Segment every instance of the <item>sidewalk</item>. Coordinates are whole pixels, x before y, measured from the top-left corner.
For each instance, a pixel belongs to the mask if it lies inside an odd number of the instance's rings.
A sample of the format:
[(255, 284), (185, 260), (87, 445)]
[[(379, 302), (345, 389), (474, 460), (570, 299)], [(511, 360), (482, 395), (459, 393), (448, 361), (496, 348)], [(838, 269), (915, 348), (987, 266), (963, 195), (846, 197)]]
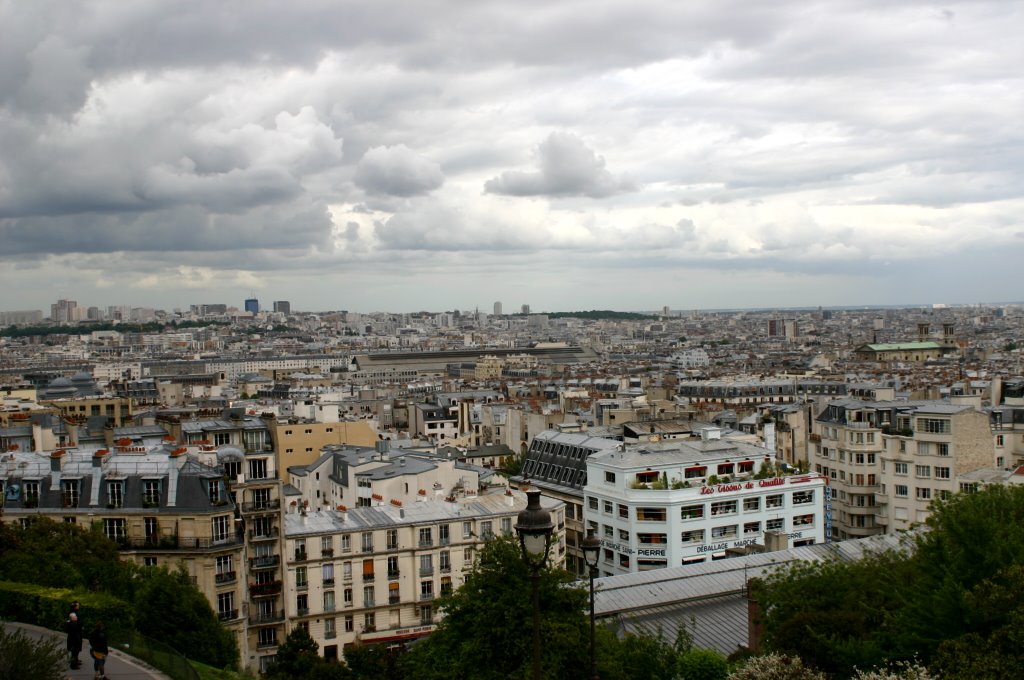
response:
[[(105, 673), (112, 680), (171, 680), (168, 676), (150, 667), (145, 663), (111, 647), (111, 652), (107, 659)], [(8, 630), (21, 630), (30, 636), (40, 639), (47, 636), (58, 639), (61, 649), (65, 649), (65, 633), (50, 630), (34, 625), (11, 622), (0, 622)], [(71, 680), (91, 680), (95, 677), (87, 640), (85, 641), (81, 655), (82, 667), (76, 670), (65, 669), (65, 677)]]

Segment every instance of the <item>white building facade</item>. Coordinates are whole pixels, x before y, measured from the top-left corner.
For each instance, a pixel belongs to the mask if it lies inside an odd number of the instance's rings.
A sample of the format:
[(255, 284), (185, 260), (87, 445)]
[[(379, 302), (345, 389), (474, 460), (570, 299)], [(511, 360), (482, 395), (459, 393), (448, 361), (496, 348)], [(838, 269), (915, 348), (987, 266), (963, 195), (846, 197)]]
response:
[(831, 513), (827, 478), (816, 473), (761, 477), (768, 450), (741, 442), (706, 439), (689, 442), (642, 445), (636, 448), (598, 453), (588, 458), (588, 482), (585, 488), (584, 519), (587, 528), (595, 529), (603, 545), (599, 569), (603, 575), (615, 575), (724, 558), (728, 549), (764, 543), (766, 531), (782, 531), (793, 546), (823, 543), (830, 534)]

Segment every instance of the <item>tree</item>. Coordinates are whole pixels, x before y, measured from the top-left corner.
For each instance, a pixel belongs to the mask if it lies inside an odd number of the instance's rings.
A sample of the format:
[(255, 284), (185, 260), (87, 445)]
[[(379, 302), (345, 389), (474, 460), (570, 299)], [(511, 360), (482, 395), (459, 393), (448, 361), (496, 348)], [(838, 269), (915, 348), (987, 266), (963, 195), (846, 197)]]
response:
[(35, 680), (60, 680), (65, 677), (67, 655), (60, 639), (51, 637), (36, 639), (31, 638), (22, 630), (8, 630), (0, 624), (0, 678), (31, 678)]
[(163, 568), (151, 568), (140, 572), (140, 581), (135, 593), (136, 628), (140, 633), (163, 642), (189, 657), (215, 667), (236, 666), (238, 662), (238, 648), (233, 635), (221, 625), (204, 595), (194, 586), (184, 568), (172, 573)]
[(318, 653), (319, 645), (312, 639), (304, 628), (296, 627), (288, 635), (278, 648), (274, 661), (268, 668), (264, 677), (268, 680), (346, 680), (353, 677), (353, 673), (344, 665), (323, 659)]
[(812, 668), (808, 668), (799, 657), (772, 653), (751, 658), (745, 664), (728, 675), (728, 680), (828, 680), (826, 675)]
[(700, 649), (691, 649), (679, 655), (678, 664), (678, 676), (684, 680), (725, 680), (729, 671), (729, 665), (724, 656), (714, 650)]
[[(491, 540), (482, 547), (475, 564), (461, 587), (437, 601), (445, 616), (433, 634), (415, 646), (403, 662), (407, 676), (425, 680), (485, 680), (527, 676), (530, 670), (532, 647), (532, 614), (530, 572), (521, 558), (519, 544), (511, 536)], [(583, 680), (589, 673), (589, 624), (584, 612), (588, 606), (588, 592), (572, 584), (573, 577), (565, 571), (545, 568), (540, 571), (541, 634), (543, 640), (542, 663), (545, 677)]]

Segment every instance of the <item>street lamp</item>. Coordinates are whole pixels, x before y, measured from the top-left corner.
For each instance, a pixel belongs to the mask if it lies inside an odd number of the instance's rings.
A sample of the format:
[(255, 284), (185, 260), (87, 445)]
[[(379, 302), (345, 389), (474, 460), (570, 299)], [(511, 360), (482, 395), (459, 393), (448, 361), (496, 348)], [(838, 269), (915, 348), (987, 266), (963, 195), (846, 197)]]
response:
[(581, 545), (584, 559), (589, 571), (590, 605), (590, 648), (591, 676), (592, 680), (599, 680), (596, 663), (595, 630), (595, 611), (594, 582), (597, 572), (597, 566), (601, 545), (600, 541), (596, 536), (596, 529), (588, 529), (587, 537), (583, 539)]
[(534, 680), (541, 680), (539, 594), (540, 570), (546, 563), (550, 546), (550, 538), (554, 528), (549, 512), (541, 507), (540, 500), (541, 492), (537, 490), (526, 491), (528, 501), (527, 507), (518, 514), (515, 529), (519, 537), (523, 560), (531, 570), (532, 596), (533, 634), (532, 662)]

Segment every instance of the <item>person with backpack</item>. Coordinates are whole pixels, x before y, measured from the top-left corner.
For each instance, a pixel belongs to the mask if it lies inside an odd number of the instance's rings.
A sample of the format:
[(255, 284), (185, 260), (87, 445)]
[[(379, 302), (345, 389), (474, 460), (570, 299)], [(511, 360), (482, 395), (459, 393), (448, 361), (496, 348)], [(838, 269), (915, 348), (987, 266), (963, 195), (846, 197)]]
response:
[(97, 622), (89, 638), (90, 648), (90, 653), (94, 661), (95, 680), (103, 680), (105, 677), (105, 666), (106, 658), (109, 653), (109, 649), (104, 625), (101, 621)]

